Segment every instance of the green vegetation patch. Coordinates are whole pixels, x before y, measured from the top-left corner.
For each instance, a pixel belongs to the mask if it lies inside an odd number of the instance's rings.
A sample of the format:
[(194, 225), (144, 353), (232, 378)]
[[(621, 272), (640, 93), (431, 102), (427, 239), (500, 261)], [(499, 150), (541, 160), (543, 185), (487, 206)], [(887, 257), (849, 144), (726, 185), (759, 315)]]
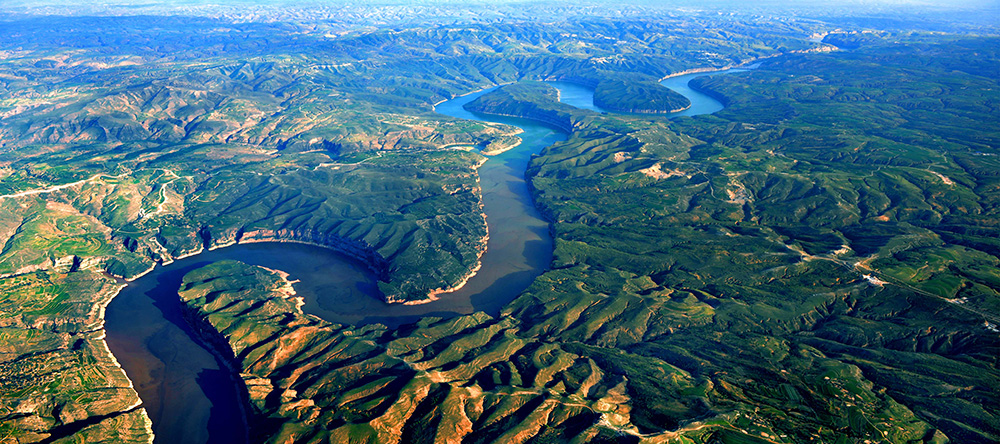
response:
[[(997, 206), (992, 176), (963, 159), (996, 156), (995, 128), (974, 123), (996, 120), (996, 78), (982, 75), (989, 60), (972, 54), (994, 54), (995, 39), (944, 39), (932, 43), (917, 35), (909, 43), (876, 45), (849, 53), (798, 55), (774, 59), (748, 75), (701, 77), (698, 87), (723, 98), (728, 107), (715, 115), (677, 119), (651, 133), (638, 131), (639, 117), (594, 118), (533, 160), (528, 172), (539, 207), (554, 222), (555, 266), (505, 309), (528, 333), (556, 343), (582, 343), (611, 355), (620, 348), (710, 380), (705, 411), (677, 413), (688, 421), (717, 420), (724, 431), (707, 429), (701, 439), (741, 441), (730, 433), (799, 441), (820, 436), (826, 441), (855, 439), (992, 441), (1000, 434), (998, 412), (980, 405), (993, 405), (999, 376), (995, 370), (998, 289), (993, 274), (982, 272), (996, 267)], [(669, 400), (633, 404), (632, 417), (648, 431), (672, 423), (663, 408), (685, 399), (671, 394)], [(606, 367), (634, 370), (624, 358)], [(911, 60), (902, 54), (936, 54)], [(935, 106), (933, 118), (919, 106)], [(739, 411), (738, 419), (715, 415)], [(936, 107), (930, 97), (950, 104)]]
[(597, 84), (594, 94), (594, 104), (599, 107), (611, 111), (647, 114), (665, 114), (685, 110), (691, 106), (691, 102), (684, 96), (649, 79), (625, 78), (626, 79), (603, 80)]
[(103, 322), (96, 307), (106, 305), (120, 287), (111, 279), (93, 272), (80, 271), (68, 274), (41, 272), (0, 279), (0, 348), (0, 436), (30, 442), (63, 436), (50, 434), (52, 430), (68, 430), (81, 436), (100, 436), (107, 442), (139, 442), (149, 438), (144, 410), (134, 408), (139, 400), (129, 381), (109, 353), (103, 341)]

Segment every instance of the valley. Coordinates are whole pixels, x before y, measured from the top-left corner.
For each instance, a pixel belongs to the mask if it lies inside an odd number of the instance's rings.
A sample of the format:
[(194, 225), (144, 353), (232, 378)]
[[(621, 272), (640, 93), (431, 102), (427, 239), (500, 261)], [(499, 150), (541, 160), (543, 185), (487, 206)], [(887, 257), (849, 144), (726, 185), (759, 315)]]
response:
[[(210, 380), (230, 408), (191, 416), (194, 442), (242, 442), (245, 437), (221, 431), (245, 428), (249, 442), (993, 442), (1000, 436), (998, 190), (997, 38), (991, 34), (921, 32), (875, 14), (867, 26), (840, 16), (815, 19), (637, 9), (641, 14), (559, 8), (559, 20), (442, 21), (434, 14), (359, 28), (362, 18), (241, 20), (190, 16), (105, 16), (8, 17), (0, 33), (0, 290), (0, 375), (0, 442), (150, 442), (164, 417), (153, 376), (156, 359), (192, 376), (176, 385), (194, 393)], [(567, 99), (553, 80), (594, 92), (590, 105)], [(160, 311), (174, 330), (136, 321)], [(711, 101), (674, 93), (674, 80)], [(178, 355), (174, 346), (186, 341), (201, 352)], [(712, 73), (753, 62), (753, 70)], [(147, 376), (135, 376), (129, 366), (147, 367)], [(698, 78), (674, 76), (695, 69)]]

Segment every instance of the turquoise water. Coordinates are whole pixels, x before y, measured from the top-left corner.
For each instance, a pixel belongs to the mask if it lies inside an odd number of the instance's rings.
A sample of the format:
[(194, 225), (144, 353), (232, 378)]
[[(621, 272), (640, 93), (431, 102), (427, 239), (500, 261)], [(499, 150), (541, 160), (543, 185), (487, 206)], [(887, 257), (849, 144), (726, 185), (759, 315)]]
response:
[(673, 77), (661, 81), (660, 84), (673, 90), (687, 97), (691, 101), (692, 106), (686, 110), (669, 114), (669, 117), (693, 116), (714, 113), (724, 109), (724, 105), (719, 101), (714, 98), (696, 90), (691, 88), (688, 83), (695, 78), (712, 75), (719, 75), (733, 73), (744, 72), (748, 69), (734, 69), (713, 72), (689, 74)]
[(607, 112), (594, 104), (594, 90), (588, 87), (570, 82), (556, 81), (548, 83), (560, 91), (560, 102), (568, 104), (578, 108), (586, 109), (598, 112)]
[[(744, 68), (736, 68), (710, 72), (689, 74), (663, 79), (660, 84), (677, 92), (689, 99), (691, 103), (691, 107), (685, 110), (665, 115), (671, 118), (685, 116), (694, 116), (714, 113), (724, 109), (724, 104), (712, 97), (696, 90), (689, 86), (690, 81), (697, 77), (745, 72), (755, 67)], [(578, 108), (587, 109), (598, 112), (608, 112), (593, 104), (594, 89), (582, 85), (561, 81), (559, 82), (547, 82), (560, 91), (560, 101)]]

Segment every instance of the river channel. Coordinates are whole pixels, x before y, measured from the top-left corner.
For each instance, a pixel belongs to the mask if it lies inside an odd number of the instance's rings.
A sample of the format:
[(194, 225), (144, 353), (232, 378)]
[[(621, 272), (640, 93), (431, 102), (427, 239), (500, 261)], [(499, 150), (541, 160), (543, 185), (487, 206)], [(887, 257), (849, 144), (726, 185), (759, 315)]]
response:
[[(153, 423), (157, 443), (246, 444), (245, 427), (237, 426), (243, 421), (235, 376), (197, 340), (182, 317), (177, 291), (185, 273), (213, 262), (230, 258), (290, 273), (290, 279), (298, 279), (294, 289), (306, 300), (305, 311), (332, 322), (356, 324), (381, 323), (393, 327), (427, 316), (453, 316), (481, 311), (495, 315), (548, 267), (553, 253), (548, 226), (534, 206), (523, 176), (530, 158), (547, 146), (565, 139), (565, 135), (552, 128), (528, 120), (479, 115), (463, 110), (463, 106), (489, 90), (463, 96), (437, 105), (436, 111), (451, 117), (507, 123), (524, 129), (522, 145), (490, 158), (479, 170), (490, 237), (480, 271), (460, 290), (442, 295), (439, 301), (422, 305), (387, 305), (379, 298), (375, 280), (364, 264), (325, 248), (293, 243), (264, 243), (242, 244), (207, 252), (160, 267), (129, 284), (109, 305), (106, 312), (107, 343), (133, 383)], [(692, 78), (716, 73), (693, 74), (669, 78), (660, 83), (688, 97), (693, 107), (672, 116), (707, 114), (723, 109), (723, 104), (686, 86)], [(571, 105), (600, 112), (604, 111), (593, 105), (593, 89), (569, 83), (551, 82), (560, 92), (560, 100)]]

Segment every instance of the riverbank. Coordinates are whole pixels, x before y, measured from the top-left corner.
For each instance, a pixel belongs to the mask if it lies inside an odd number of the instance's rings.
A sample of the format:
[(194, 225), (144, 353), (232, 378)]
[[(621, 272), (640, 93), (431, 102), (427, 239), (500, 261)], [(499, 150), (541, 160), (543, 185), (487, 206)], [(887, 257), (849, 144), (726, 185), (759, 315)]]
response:
[(127, 285), (93, 270), (81, 270), (73, 273), (34, 273), (6, 278), (0, 284), (0, 322), (5, 340), (0, 342), (0, 423), (7, 439), (19, 442), (54, 442), (72, 436), (87, 436), (103, 442), (153, 442), (151, 422), (133, 382), (106, 343), (105, 315), (107, 306)]

